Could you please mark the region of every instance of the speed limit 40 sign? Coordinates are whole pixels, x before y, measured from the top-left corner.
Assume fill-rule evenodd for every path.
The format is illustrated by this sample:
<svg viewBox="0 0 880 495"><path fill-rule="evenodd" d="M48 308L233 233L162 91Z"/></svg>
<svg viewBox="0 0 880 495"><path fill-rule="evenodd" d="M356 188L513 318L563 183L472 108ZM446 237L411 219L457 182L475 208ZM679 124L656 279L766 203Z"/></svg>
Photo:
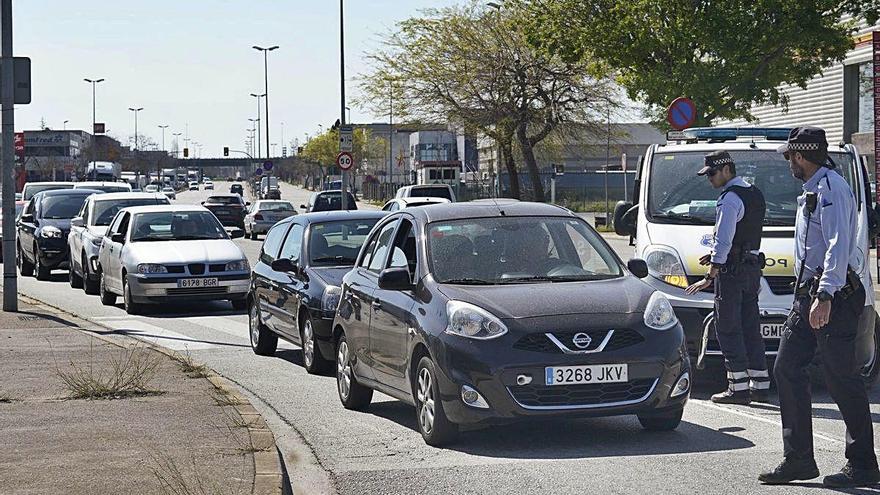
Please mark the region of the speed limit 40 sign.
<svg viewBox="0 0 880 495"><path fill-rule="evenodd" d="M353 158L350 152L340 152L336 158L336 163L338 167L342 170L349 170L353 165Z"/></svg>

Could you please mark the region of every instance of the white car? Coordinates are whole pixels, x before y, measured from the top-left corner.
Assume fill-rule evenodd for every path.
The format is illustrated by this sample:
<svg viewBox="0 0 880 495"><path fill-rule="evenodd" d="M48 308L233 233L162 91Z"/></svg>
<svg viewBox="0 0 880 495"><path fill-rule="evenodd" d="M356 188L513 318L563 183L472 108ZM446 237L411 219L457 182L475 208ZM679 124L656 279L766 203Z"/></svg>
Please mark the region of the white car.
<svg viewBox="0 0 880 495"><path fill-rule="evenodd" d="M142 206L123 209L113 219L99 253L101 302L105 305L114 305L118 296L123 296L126 311L130 314L140 313L147 304L223 300L229 300L237 311L245 309L250 282L250 266L243 252L231 239L243 235L241 230L234 231L231 237L212 213L201 206L168 205L164 206Z"/></svg>
<svg viewBox="0 0 880 495"><path fill-rule="evenodd" d="M205 190L212 190L214 189L214 185L212 181L208 180L207 179L204 183L204 186Z"/></svg>
<svg viewBox="0 0 880 495"><path fill-rule="evenodd" d="M70 260L69 281L71 287L84 289L87 294L98 294L99 278L98 253L108 226L118 211L126 207L146 205L169 205L168 197L160 193L110 193L92 195L86 200L77 216L71 220L71 229L67 239Z"/></svg>
<svg viewBox="0 0 880 495"><path fill-rule="evenodd" d="M455 193L451 185L445 184L422 184L416 185L404 186L398 189L394 198L427 197L440 197L449 199L451 203L456 201Z"/></svg>
<svg viewBox="0 0 880 495"><path fill-rule="evenodd" d="M270 228L280 221L296 214L296 210L293 204L287 201L271 200L260 200L249 207L248 212L244 219L244 229L246 234L253 240L257 240L259 234L266 234Z"/></svg>
<svg viewBox="0 0 880 495"><path fill-rule="evenodd" d="M145 186L144 191L144 192L151 193L160 192L160 189L158 185L154 184L152 184Z"/></svg>
<svg viewBox="0 0 880 495"><path fill-rule="evenodd" d="M189 190L192 191L198 191L199 189L199 183L196 181L190 181L189 184Z"/></svg>
<svg viewBox="0 0 880 495"><path fill-rule="evenodd" d="M132 190L131 184L127 182L111 182L89 181L81 182L74 183L74 189L90 189L102 191L106 193L125 192L131 192Z"/></svg>
<svg viewBox="0 0 880 495"><path fill-rule="evenodd" d="M409 197L407 198L397 198L390 200L383 206L382 210L391 212L406 208L424 206L432 204L442 204L451 202L449 199L440 197Z"/></svg>
<svg viewBox="0 0 880 495"><path fill-rule="evenodd" d="M164 195L170 199L176 200L176 191L170 186L164 186L161 191Z"/></svg>

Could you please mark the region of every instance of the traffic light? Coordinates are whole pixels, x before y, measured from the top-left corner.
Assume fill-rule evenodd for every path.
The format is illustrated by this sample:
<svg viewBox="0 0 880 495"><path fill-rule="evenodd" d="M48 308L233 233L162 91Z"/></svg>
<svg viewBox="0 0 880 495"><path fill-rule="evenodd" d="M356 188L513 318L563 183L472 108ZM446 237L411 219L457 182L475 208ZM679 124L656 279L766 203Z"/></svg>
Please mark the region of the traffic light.
<svg viewBox="0 0 880 495"><path fill-rule="evenodd" d="M229 148L230 147L226 146L224 147L223 148L223 156L228 157L229 155Z"/></svg>
<svg viewBox="0 0 880 495"><path fill-rule="evenodd" d="M183 150L183 154L184 158L188 158L189 154L189 150L186 146Z"/></svg>

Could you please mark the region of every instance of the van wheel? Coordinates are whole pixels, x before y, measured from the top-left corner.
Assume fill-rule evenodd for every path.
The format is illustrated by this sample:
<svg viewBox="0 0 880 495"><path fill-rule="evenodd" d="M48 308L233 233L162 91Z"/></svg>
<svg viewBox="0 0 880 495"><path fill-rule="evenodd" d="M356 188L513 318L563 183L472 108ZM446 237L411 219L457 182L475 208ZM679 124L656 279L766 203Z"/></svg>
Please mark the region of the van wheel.
<svg viewBox="0 0 880 495"><path fill-rule="evenodd" d="M19 267L22 276L29 276L33 275L34 269L34 265L27 260L20 246L19 246L17 250L17 263Z"/></svg>
<svg viewBox="0 0 880 495"><path fill-rule="evenodd" d="M419 361L416 374L415 395L418 428L427 444L433 446L440 446L453 442L458 434L458 425L449 421L443 408L437 379L436 369L431 359L426 356Z"/></svg>
<svg viewBox="0 0 880 495"><path fill-rule="evenodd" d="M651 431L670 431L676 429L679 425L681 421L683 413L683 407L670 412L662 414L650 414L638 415L638 419L644 429Z"/></svg>
<svg viewBox="0 0 880 495"><path fill-rule="evenodd" d="M265 356L269 356L274 354L277 348L278 336L261 323L259 303L255 301L250 302L249 317L249 329L250 341L253 352L258 355Z"/></svg>
<svg viewBox="0 0 880 495"><path fill-rule="evenodd" d="M115 305L117 297L116 295L109 291L106 285L105 276L103 272L100 275L99 287L99 291L101 302L104 306L111 306Z"/></svg>
<svg viewBox="0 0 880 495"><path fill-rule="evenodd" d="M336 359L337 365L337 389L340 400L343 406L347 409L363 411L367 409L372 399L373 390L358 383L353 371L352 357L352 353L347 343L345 335L343 334L338 338Z"/></svg>

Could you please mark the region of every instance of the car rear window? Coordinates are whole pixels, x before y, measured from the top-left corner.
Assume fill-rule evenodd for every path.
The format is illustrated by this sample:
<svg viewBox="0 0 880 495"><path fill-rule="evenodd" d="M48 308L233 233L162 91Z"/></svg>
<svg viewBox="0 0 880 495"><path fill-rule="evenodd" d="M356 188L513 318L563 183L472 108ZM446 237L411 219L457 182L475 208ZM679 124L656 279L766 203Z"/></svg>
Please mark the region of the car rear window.
<svg viewBox="0 0 880 495"><path fill-rule="evenodd" d="M438 187L430 186L428 187L413 187L410 193L410 197L439 197L448 199L451 201L452 199L449 187Z"/></svg>
<svg viewBox="0 0 880 495"><path fill-rule="evenodd" d="M341 193L322 193L316 198L313 210L317 212L326 211L341 210ZM358 210L353 196L349 193L347 193L347 210Z"/></svg>
<svg viewBox="0 0 880 495"><path fill-rule="evenodd" d="M238 197L228 196L210 196L206 201L206 203L220 204L229 205L241 205L240 201Z"/></svg>

